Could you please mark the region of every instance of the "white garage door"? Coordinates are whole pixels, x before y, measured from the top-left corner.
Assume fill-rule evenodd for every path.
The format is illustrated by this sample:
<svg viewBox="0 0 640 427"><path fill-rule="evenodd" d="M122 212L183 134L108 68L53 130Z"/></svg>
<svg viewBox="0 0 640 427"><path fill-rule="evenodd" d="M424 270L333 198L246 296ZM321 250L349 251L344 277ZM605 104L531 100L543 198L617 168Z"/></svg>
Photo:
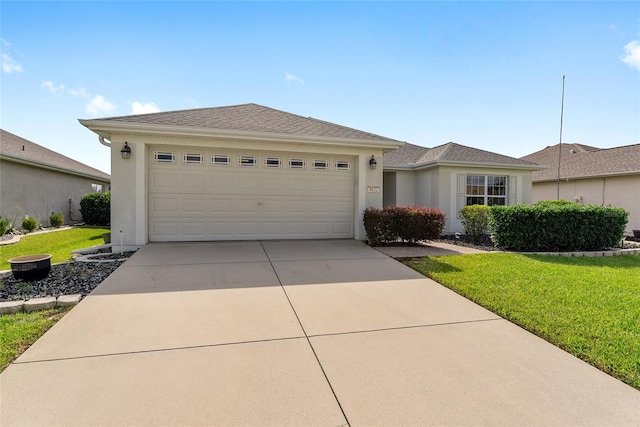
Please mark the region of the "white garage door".
<svg viewBox="0 0 640 427"><path fill-rule="evenodd" d="M149 151L149 198L149 241L188 241L310 238L352 238L354 231L354 158L293 153L242 152L238 151L153 147Z"/></svg>

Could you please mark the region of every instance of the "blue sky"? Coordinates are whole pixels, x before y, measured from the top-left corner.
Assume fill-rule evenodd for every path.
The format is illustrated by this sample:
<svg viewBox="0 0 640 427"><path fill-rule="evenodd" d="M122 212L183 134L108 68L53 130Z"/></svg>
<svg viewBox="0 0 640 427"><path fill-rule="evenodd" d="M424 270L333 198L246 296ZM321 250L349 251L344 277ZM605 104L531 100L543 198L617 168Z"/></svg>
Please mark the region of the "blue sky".
<svg viewBox="0 0 640 427"><path fill-rule="evenodd" d="M150 2L22 2L0 1L0 34L2 39L1 128L109 173L109 150L98 143L97 137L76 120L147 112L254 103L339 124L432 148L450 141L519 158L559 142L562 75L566 75L563 142L577 142L602 148L640 143L640 2Z"/></svg>

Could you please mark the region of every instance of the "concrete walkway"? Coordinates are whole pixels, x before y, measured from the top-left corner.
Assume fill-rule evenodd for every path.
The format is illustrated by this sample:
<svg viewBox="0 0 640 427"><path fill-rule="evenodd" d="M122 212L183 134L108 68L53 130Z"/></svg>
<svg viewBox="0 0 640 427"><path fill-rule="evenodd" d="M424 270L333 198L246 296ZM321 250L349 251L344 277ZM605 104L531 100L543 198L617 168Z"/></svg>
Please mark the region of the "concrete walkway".
<svg viewBox="0 0 640 427"><path fill-rule="evenodd" d="M331 241L285 241L173 244L147 244L0 375L0 425L105 425L385 426L398 425L640 425L640 392L620 382L452 292L381 253L355 240Z"/></svg>

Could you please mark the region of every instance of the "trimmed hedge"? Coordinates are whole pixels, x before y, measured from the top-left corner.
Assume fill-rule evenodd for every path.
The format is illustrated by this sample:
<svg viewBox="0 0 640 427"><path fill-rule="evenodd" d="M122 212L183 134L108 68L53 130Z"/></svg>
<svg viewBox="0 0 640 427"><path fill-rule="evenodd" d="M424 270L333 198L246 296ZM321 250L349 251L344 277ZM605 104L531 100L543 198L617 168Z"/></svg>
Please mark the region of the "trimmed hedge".
<svg viewBox="0 0 640 427"><path fill-rule="evenodd" d="M82 197L80 204L80 210L84 223L91 225L101 225L99 226L109 225L110 221L110 192L104 193L90 193Z"/></svg>
<svg viewBox="0 0 640 427"><path fill-rule="evenodd" d="M459 215L465 234L470 237L473 243L478 243L482 241L484 237L489 231L489 223L490 207L486 205L469 205L460 210Z"/></svg>
<svg viewBox="0 0 640 427"><path fill-rule="evenodd" d="M364 212L364 225L370 245L400 241L414 243L421 240L430 240L437 239L441 234L445 225L445 215L441 210L414 206L399 207L395 205L381 209L367 208Z"/></svg>
<svg viewBox="0 0 640 427"><path fill-rule="evenodd" d="M546 201L533 205L522 204L507 206L491 206L490 229L497 246L507 249L519 251L545 251L550 252L603 250L618 245L623 237L629 213L620 208L593 205L585 206L577 203L562 201Z"/></svg>

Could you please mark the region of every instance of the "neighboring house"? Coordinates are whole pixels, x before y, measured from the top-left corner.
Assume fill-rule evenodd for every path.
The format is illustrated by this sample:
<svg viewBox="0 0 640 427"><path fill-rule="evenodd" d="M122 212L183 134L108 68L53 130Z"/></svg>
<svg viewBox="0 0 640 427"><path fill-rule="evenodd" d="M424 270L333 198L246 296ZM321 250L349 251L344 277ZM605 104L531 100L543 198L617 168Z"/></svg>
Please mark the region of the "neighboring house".
<svg viewBox="0 0 640 427"><path fill-rule="evenodd" d="M547 169L533 173L533 201L553 200L558 198L587 204L621 207L630 213L626 233L631 235L633 230L640 230L640 144L604 149L578 144L570 144L564 143L559 153L559 145L551 146L522 158L522 159L546 165ZM558 181L558 165L560 161L560 178Z"/></svg>
<svg viewBox="0 0 640 427"><path fill-rule="evenodd" d="M480 204L489 205L509 205L519 203L531 203L532 193L532 173L543 168L535 163L465 146L451 142L431 149L407 143L397 150L386 154L384 158L384 205L415 205L438 208L446 214L447 220L444 231L450 233L463 231L458 212L466 205Z"/></svg>
<svg viewBox="0 0 640 427"><path fill-rule="evenodd" d="M431 150L347 127L254 104L165 112L79 121L97 134L102 144L111 146L112 183L111 216L112 233L121 233L123 247L144 245L148 242L269 239L344 238L367 239L361 216L367 207L381 207L385 204L418 204L442 209L448 216L448 232L461 230L456 213L466 203L508 204L531 201L531 171L540 168L532 163L449 143ZM131 149L130 159L120 151Z"/></svg>
<svg viewBox="0 0 640 427"><path fill-rule="evenodd" d="M312 118L300 116L254 104L165 112L79 121L100 136L100 142L111 146L112 190L111 234L122 232L123 247L143 245L148 242L226 240L344 238L366 239L361 214L367 206L382 207L382 161L384 153L399 148L402 142ZM125 160L120 152L125 145L131 149L131 157ZM372 158L379 164L375 169L369 164Z"/></svg>
<svg viewBox="0 0 640 427"><path fill-rule="evenodd" d="M98 191L109 191L110 183L110 175L74 160L6 131L0 129L0 215L8 219L18 227L25 216L36 218L39 224L49 225L49 217L53 212L63 214L65 224L81 221L79 202L84 195Z"/></svg>

